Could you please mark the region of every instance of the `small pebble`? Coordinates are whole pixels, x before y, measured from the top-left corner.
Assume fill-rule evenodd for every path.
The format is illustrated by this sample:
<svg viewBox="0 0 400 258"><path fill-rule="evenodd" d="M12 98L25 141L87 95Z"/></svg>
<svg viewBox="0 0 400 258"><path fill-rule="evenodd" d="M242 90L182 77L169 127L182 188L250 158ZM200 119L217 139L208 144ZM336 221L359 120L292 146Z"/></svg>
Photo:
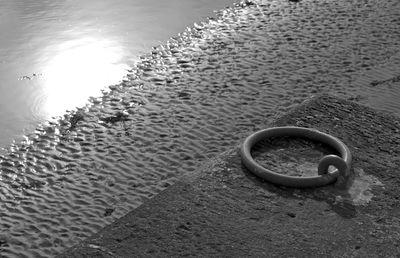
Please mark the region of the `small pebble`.
<svg viewBox="0 0 400 258"><path fill-rule="evenodd" d="M104 216L109 216L114 212L115 208L107 208L104 213Z"/></svg>
<svg viewBox="0 0 400 258"><path fill-rule="evenodd" d="M292 212L287 212L287 214L288 216L293 218L296 217L296 214Z"/></svg>

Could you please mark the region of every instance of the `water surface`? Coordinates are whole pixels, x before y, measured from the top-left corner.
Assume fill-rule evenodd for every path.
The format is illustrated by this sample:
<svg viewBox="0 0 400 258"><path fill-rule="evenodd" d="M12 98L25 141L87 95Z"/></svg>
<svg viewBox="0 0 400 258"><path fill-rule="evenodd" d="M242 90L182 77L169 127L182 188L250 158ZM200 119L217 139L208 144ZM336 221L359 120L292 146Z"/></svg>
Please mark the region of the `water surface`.
<svg viewBox="0 0 400 258"><path fill-rule="evenodd" d="M149 52L151 48L176 35L195 22L201 21L207 16L213 16L213 10L218 10L233 3L233 0L133 0L89 0L85 1L71 0L43 0L39 1L25 0L0 0L0 146L5 147L14 139L19 140L23 134L31 132L38 123L62 114L67 110L84 105L89 96L100 95L100 90L109 85L118 83L141 54Z"/></svg>

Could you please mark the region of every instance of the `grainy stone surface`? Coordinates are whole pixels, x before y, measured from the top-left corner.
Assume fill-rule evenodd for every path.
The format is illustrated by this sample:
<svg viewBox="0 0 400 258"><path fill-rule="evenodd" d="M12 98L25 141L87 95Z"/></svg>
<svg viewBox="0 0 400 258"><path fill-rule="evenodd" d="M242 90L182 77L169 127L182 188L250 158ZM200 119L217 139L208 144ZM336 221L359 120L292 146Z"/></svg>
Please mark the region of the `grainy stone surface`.
<svg viewBox="0 0 400 258"><path fill-rule="evenodd" d="M400 253L400 208L400 195L398 189L400 182L399 168L400 118L373 110L348 101L325 95L310 100L276 120L272 125L277 126L293 125L314 128L342 139L350 149L354 157L352 168L354 184L364 175L374 179L376 184L371 184L368 190L373 199L361 204L349 197L350 191L339 190L332 186L310 189L297 189L280 187L258 179L242 167L237 149L232 149L204 164L202 168L183 177L181 181L174 185L79 245L69 250L59 257L178 257L182 256L217 257L394 257Z"/></svg>

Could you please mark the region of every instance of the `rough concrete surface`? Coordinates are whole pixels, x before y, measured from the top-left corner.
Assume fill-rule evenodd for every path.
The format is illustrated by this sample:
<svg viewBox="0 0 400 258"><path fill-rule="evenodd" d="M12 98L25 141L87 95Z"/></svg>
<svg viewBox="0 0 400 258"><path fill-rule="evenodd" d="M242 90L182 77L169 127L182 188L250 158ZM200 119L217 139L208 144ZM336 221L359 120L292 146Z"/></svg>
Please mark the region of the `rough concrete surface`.
<svg viewBox="0 0 400 258"><path fill-rule="evenodd" d="M400 178L398 171L400 164L400 118L331 96L324 95L309 100L276 120L273 124L264 127L291 125L314 128L333 135L343 140L353 154L352 172L354 176L352 185L358 185L363 181L368 187L363 188L362 201L349 190L345 191L338 190L334 185L312 189L297 189L281 187L260 180L243 168L236 148L224 153L205 164L198 170L184 176L182 180L117 221L105 228L82 243L67 251L59 257L175 257L186 256L209 257L398 257L400 253L400 218L399 192Z"/></svg>

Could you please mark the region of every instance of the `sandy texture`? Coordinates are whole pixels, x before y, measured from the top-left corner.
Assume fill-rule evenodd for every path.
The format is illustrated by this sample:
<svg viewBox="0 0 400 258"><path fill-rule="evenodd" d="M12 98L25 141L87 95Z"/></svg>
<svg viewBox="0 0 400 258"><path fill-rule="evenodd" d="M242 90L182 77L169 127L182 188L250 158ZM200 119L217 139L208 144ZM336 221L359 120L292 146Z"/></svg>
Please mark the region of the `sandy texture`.
<svg viewBox="0 0 400 258"><path fill-rule="evenodd" d="M332 186L302 190L276 186L258 179L243 168L236 149L224 153L206 164L195 173L188 174L178 183L74 248L59 257L176 257L186 256L209 257L376 257L393 257L400 253L399 214L400 195L397 189L400 182L398 171L400 165L398 144L400 145L399 118L387 115L356 104L329 96L323 96L309 101L275 121L274 125L294 125L314 128L331 134L343 140L352 151L354 158L352 170L355 175L355 181L367 174L381 183L370 185L369 191L373 198L362 204L351 197L348 191L341 191ZM362 169L366 174L359 174Z"/></svg>
<svg viewBox="0 0 400 258"><path fill-rule="evenodd" d="M19 257L52 257L63 249L83 240L140 205L172 184L183 174L195 170L209 159L237 145L250 132L261 128L286 111L313 95L324 92L361 101L386 110L398 111L399 95L398 87L400 38L399 22L400 10L398 0L352 0L304 0L299 2L276 0L262 0L235 5L218 12L216 17L196 25L154 49L141 58L124 81L114 86L100 98L92 98L89 105L50 123L43 124L22 143L11 146L9 152L0 156L0 255ZM333 117L324 125L328 131L333 130L337 122ZM312 160L304 160L305 167L313 165ZM359 135L366 135L370 131L362 131Z"/></svg>

